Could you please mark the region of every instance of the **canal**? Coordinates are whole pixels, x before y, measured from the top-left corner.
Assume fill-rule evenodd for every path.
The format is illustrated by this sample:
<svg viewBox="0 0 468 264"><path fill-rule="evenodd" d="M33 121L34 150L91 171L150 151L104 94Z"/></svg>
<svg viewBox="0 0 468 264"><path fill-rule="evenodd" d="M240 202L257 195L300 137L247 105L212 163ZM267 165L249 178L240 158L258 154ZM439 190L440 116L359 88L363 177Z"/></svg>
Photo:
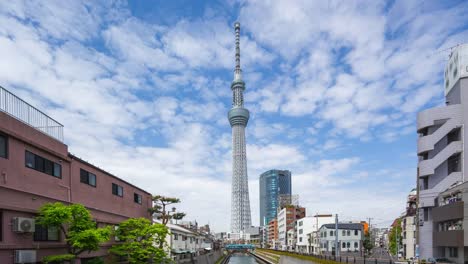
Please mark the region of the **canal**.
<svg viewBox="0 0 468 264"><path fill-rule="evenodd" d="M240 254L233 254L230 259L228 263L229 264L257 264L254 257L248 255Z"/></svg>

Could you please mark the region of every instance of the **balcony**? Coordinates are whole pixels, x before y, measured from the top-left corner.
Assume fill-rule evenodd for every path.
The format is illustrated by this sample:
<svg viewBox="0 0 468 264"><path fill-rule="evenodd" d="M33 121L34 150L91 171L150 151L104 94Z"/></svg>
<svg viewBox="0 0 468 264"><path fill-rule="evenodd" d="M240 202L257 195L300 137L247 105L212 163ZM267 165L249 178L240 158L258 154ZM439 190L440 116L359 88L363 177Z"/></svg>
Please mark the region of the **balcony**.
<svg viewBox="0 0 468 264"><path fill-rule="evenodd" d="M419 197L420 207L433 207L434 205L434 200L437 194L448 189L449 187L458 181L462 181L462 173L460 172L453 172L450 174L432 188L425 190L420 190Z"/></svg>
<svg viewBox="0 0 468 264"><path fill-rule="evenodd" d="M418 154L429 151L434 149L434 145L454 129L461 126L461 120L456 118L452 118L448 120L439 128L432 134L431 135L423 136L418 138Z"/></svg>
<svg viewBox="0 0 468 264"><path fill-rule="evenodd" d="M445 231L437 232L437 231L433 233L433 246L436 247L440 246L447 247L463 247L464 245L464 230L454 230L450 231Z"/></svg>
<svg viewBox="0 0 468 264"><path fill-rule="evenodd" d="M434 174L434 170L441 164L454 154L462 152L462 141L453 141L442 150L435 156L431 159L425 160L420 161L418 165L419 169L419 176L421 177L430 175Z"/></svg>
<svg viewBox="0 0 468 264"><path fill-rule="evenodd" d="M461 104L452 105L441 107L428 109L423 111L419 112L417 118L417 128L419 132L423 129L434 125L435 121L439 120L450 119L454 119L461 123L462 114L463 109Z"/></svg>
<svg viewBox="0 0 468 264"><path fill-rule="evenodd" d="M452 203L442 206L436 207L432 209L432 217L434 222L441 222L449 220L458 219L463 219L464 217L464 202L462 201L459 201Z"/></svg>
<svg viewBox="0 0 468 264"><path fill-rule="evenodd" d="M4 88L0 86L0 111L5 113L43 133L63 143L64 142L63 133L63 125L53 119L42 112L21 99L15 95Z"/></svg>

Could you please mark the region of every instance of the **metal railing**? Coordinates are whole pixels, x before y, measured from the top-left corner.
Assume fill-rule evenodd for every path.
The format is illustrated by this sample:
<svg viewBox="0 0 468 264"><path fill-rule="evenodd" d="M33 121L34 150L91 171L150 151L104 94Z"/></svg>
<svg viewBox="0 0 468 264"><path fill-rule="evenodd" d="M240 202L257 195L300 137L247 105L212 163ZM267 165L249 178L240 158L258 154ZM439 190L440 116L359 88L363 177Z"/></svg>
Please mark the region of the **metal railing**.
<svg viewBox="0 0 468 264"><path fill-rule="evenodd" d="M15 95L4 88L0 86L0 111L4 112L13 117L44 133L64 143L63 129L63 125L58 122L45 114L39 110Z"/></svg>

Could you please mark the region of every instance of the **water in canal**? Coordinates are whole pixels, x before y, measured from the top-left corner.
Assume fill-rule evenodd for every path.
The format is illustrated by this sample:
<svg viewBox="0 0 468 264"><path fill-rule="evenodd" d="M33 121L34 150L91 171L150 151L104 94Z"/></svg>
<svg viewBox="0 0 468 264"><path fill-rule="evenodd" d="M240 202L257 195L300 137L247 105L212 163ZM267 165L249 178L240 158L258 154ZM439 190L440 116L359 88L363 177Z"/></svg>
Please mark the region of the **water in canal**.
<svg viewBox="0 0 468 264"><path fill-rule="evenodd" d="M255 258L251 256L242 254L236 254L232 255L229 261L229 264L256 264Z"/></svg>

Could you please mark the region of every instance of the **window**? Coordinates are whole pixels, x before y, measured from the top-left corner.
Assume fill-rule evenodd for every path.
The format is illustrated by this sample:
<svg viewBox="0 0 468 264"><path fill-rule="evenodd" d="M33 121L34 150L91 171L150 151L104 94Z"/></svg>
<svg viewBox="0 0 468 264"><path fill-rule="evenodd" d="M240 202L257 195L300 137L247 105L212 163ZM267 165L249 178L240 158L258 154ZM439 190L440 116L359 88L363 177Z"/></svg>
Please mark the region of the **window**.
<svg viewBox="0 0 468 264"><path fill-rule="evenodd" d="M333 231L330 231L330 236L333 236Z"/></svg>
<svg viewBox="0 0 468 264"><path fill-rule="evenodd" d="M354 242L354 248L358 248L358 242Z"/></svg>
<svg viewBox="0 0 468 264"><path fill-rule="evenodd" d="M347 248L350 248L350 242L347 242Z"/></svg>
<svg viewBox="0 0 468 264"><path fill-rule="evenodd" d="M447 159L447 164L448 174L452 173L453 172L457 172L461 171L461 168L459 160L460 160L460 155L458 154L456 154Z"/></svg>
<svg viewBox="0 0 468 264"><path fill-rule="evenodd" d="M299 234L303 234L303 229L299 229Z"/></svg>
<svg viewBox="0 0 468 264"><path fill-rule="evenodd" d="M142 204L142 195L135 193L134 194L134 202L140 204Z"/></svg>
<svg viewBox="0 0 468 264"><path fill-rule="evenodd" d="M429 212L428 208L423 208L424 212L423 210L423 214L424 216L423 217L424 221L428 221L429 216L427 215L429 215L428 212Z"/></svg>
<svg viewBox="0 0 468 264"><path fill-rule="evenodd" d="M357 236L358 236L358 230L355 230L354 235Z"/></svg>
<svg viewBox="0 0 468 264"><path fill-rule="evenodd" d="M342 244L342 248L346 248L346 243L344 241Z"/></svg>
<svg viewBox="0 0 468 264"><path fill-rule="evenodd" d="M113 194L118 196L123 197L123 187L114 183L112 183L112 192Z"/></svg>
<svg viewBox="0 0 468 264"><path fill-rule="evenodd" d="M58 178L61 178L61 165L44 158L28 151L26 151L25 154L25 166L27 167L41 172Z"/></svg>
<svg viewBox="0 0 468 264"><path fill-rule="evenodd" d="M300 237L299 240L299 242L302 242L302 237Z"/></svg>
<svg viewBox="0 0 468 264"><path fill-rule="evenodd" d="M454 258L458 258L458 248L454 247L449 247L449 257Z"/></svg>
<svg viewBox="0 0 468 264"><path fill-rule="evenodd" d="M8 146L7 137L1 134L0 135L0 157L4 158L8 158Z"/></svg>
<svg viewBox="0 0 468 264"><path fill-rule="evenodd" d="M81 169L80 170L80 182L87 184L91 186L96 187L96 175L85 170Z"/></svg>
<svg viewBox="0 0 468 264"><path fill-rule="evenodd" d="M303 222L301 220L299 223L299 226L302 226L303 224Z"/></svg>
<svg viewBox="0 0 468 264"><path fill-rule="evenodd" d="M347 230L347 236L350 236L350 232L351 234L350 230Z"/></svg>
<svg viewBox="0 0 468 264"><path fill-rule="evenodd" d="M174 234L174 240L178 240L178 234Z"/></svg>
<svg viewBox="0 0 468 264"><path fill-rule="evenodd" d="M346 231L344 230L342 230L342 236L345 236L346 235Z"/></svg>
<svg viewBox="0 0 468 264"><path fill-rule="evenodd" d="M45 227L38 224L36 224L35 227L34 237L34 241L59 241L59 231L57 227Z"/></svg>
<svg viewBox="0 0 468 264"><path fill-rule="evenodd" d="M448 134L447 135L447 144L450 144L451 142L460 140L460 128L456 128L458 129L455 129Z"/></svg>

